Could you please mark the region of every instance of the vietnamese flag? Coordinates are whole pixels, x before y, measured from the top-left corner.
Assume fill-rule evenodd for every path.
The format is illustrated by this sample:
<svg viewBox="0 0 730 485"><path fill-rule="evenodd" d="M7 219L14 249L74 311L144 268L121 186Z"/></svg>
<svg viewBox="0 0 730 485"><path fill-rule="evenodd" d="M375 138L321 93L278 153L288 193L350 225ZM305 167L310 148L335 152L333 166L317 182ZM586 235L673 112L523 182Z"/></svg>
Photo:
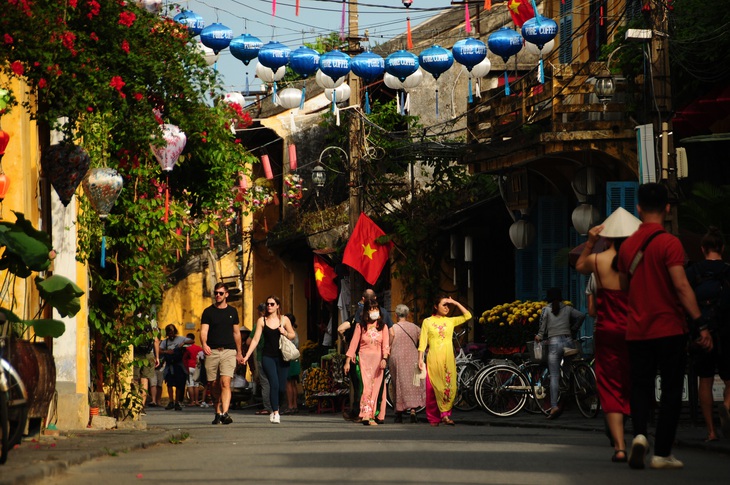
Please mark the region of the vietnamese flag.
<svg viewBox="0 0 730 485"><path fill-rule="evenodd" d="M314 272L317 288L321 298L327 302L332 302L336 300L338 295L338 289L334 280L336 276L335 272L332 266L329 265L325 259L314 253Z"/></svg>
<svg viewBox="0 0 730 485"><path fill-rule="evenodd" d="M535 17L535 13L531 4L531 0L508 0L507 5L513 20L517 28L521 28L524 23L531 18Z"/></svg>
<svg viewBox="0 0 730 485"><path fill-rule="evenodd" d="M389 257L389 252L393 243L379 244L374 240L386 234L365 214L361 213L351 236L344 251L343 263L353 268L363 275L364 279L373 286L378 278Z"/></svg>

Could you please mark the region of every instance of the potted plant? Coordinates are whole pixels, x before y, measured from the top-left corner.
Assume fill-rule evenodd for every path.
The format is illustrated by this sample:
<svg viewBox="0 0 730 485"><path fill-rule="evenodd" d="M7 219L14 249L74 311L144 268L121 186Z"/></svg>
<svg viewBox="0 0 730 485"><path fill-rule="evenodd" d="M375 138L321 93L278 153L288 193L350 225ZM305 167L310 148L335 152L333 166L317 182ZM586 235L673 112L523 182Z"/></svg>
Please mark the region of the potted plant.
<svg viewBox="0 0 730 485"><path fill-rule="evenodd" d="M521 351L526 342L533 341L539 327L540 310L548 303L539 301L525 301L517 300L513 302L498 305L484 312L479 319L479 323L484 325L484 332L489 349L496 354L509 354Z"/></svg>

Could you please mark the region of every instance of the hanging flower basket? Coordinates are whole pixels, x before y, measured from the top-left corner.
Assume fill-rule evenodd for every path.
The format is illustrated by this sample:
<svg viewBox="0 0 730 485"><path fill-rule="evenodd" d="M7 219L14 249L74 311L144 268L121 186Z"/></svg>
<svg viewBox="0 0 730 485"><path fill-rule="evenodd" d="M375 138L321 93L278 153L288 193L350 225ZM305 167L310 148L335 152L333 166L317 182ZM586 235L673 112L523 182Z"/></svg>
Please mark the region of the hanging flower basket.
<svg viewBox="0 0 730 485"><path fill-rule="evenodd" d="M299 207L303 196L303 191L307 190L303 186L301 176L294 173L290 173L285 175L283 180L284 184L284 188L283 197L288 205L291 205L295 207Z"/></svg>
<svg viewBox="0 0 730 485"><path fill-rule="evenodd" d="M269 204L273 203L275 199L275 195L272 182L267 179L262 177L255 180L253 187L251 189L251 202L254 208L262 208Z"/></svg>

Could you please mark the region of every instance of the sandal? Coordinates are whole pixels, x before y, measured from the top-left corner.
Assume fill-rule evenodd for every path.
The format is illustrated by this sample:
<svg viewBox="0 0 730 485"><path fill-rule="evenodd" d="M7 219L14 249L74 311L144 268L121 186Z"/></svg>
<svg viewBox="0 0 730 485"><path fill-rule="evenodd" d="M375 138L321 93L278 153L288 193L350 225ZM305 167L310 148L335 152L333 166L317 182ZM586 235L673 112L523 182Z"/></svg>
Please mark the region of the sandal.
<svg viewBox="0 0 730 485"><path fill-rule="evenodd" d="M258 415L269 415L270 413L271 412L265 409L261 409L263 410L256 411L255 414Z"/></svg>
<svg viewBox="0 0 730 485"><path fill-rule="evenodd" d="M623 463L627 462L627 455L625 450L616 450L613 455L611 459L612 462L617 463Z"/></svg>
<svg viewBox="0 0 730 485"><path fill-rule="evenodd" d="M451 426L455 426L456 423L450 418L446 416L444 416L441 421L444 424Z"/></svg>

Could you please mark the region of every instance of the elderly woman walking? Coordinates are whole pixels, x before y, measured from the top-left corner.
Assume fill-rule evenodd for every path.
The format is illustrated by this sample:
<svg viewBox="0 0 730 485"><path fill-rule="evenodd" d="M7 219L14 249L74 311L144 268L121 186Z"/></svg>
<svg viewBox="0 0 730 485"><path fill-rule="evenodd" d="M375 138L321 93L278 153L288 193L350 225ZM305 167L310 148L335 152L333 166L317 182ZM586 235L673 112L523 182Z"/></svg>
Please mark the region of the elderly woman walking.
<svg viewBox="0 0 730 485"><path fill-rule="evenodd" d="M414 374L418 369L419 358L418 345L421 330L418 326L406 320L409 314L409 308L403 304L398 304L394 310L399 321L393 325L394 337L391 343L391 351L389 365L391 384L389 391L394 395L390 396L395 408L395 423L403 423L403 412L409 412L411 423L417 423L416 415L417 409L425 406L426 397L425 390L425 381L419 380L419 385L414 385Z"/></svg>
<svg viewBox="0 0 730 485"><path fill-rule="evenodd" d="M454 328L468 321L473 316L465 307L455 300L449 297L438 297L435 301L433 315L425 319L422 325L419 343L419 370L427 368L426 387L426 410L427 418L431 426L437 426L441 423L454 426L454 422L450 416L457 389L457 379L455 359L452 340ZM461 316L449 317L451 309L450 304L455 306L461 311ZM427 362L425 364L423 358L428 348Z"/></svg>

